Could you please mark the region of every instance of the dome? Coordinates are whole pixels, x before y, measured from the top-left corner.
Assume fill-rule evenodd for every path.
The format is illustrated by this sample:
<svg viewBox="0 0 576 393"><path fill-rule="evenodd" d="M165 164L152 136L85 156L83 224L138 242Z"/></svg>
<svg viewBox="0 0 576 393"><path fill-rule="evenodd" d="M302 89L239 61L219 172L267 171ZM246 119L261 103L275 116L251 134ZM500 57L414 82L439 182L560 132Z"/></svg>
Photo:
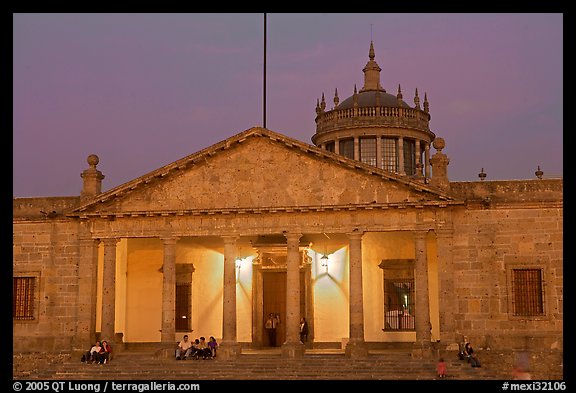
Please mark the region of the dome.
<svg viewBox="0 0 576 393"><path fill-rule="evenodd" d="M376 93L379 93L379 106L384 107L399 107L410 108L408 104L402 100L398 100L397 96L382 91L372 90L367 91L362 91L357 94L358 98L358 107L376 107ZM344 100L345 101L340 102L338 106L334 108L339 110L353 108L354 106L354 96L351 96Z"/></svg>

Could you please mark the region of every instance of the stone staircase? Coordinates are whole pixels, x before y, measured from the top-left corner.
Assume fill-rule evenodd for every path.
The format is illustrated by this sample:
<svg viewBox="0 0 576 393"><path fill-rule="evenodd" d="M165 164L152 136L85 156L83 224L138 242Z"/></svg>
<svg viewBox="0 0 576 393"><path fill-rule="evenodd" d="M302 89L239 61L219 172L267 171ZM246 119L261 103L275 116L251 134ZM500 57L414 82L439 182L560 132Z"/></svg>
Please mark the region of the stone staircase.
<svg viewBox="0 0 576 393"><path fill-rule="evenodd" d="M178 361L173 358L166 359L155 356L154 350L145 349L127 350L115 354L112 361L104 365L81 363L79 358L48 366L25 379L60 380L173 380L335 380L436 380L436 357L428 359L415 359L406 350L385 350L371 351L367 357L362 359L353 359L345 357L344 352L339 350L307 350L303 358L297 359L286 359L281 357L279 350L243 350L241 355L234 361L215 360L192 360ZM503 372L485 365L481 368L472 368L468 363L446 358L448 379L455 380L484 380L509 379L508 369Z"/></svg>

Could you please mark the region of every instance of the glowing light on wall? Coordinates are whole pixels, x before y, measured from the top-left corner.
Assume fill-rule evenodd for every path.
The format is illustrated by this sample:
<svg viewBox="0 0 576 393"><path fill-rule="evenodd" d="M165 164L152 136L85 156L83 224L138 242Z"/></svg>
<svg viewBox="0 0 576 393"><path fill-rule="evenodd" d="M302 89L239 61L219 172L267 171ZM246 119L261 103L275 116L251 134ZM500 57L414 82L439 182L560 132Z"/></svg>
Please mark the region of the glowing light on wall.
<svg viewBox="0 0 576 393"><path fill-rule="evenodd" d="M328 272L328 268L329 258L325 253L320 259L321 259L321 266L325 268L326 272Z"/></svg>
<svg viewBox="0 0 576 393"><path fill-rule="evenodd" d="M240 274L243 262L243 259L239 257L235 260L236 274L236 282L238 283L240 279Z"/></svg>
<svg viewBox="0 0 576 393"><path fill-rule="evenodd" d="M235 262L236 272L236 282L245 281L251 278L252 271L251 267L254 256L249 256L244 258L240 257L236 258Z"/></svg>

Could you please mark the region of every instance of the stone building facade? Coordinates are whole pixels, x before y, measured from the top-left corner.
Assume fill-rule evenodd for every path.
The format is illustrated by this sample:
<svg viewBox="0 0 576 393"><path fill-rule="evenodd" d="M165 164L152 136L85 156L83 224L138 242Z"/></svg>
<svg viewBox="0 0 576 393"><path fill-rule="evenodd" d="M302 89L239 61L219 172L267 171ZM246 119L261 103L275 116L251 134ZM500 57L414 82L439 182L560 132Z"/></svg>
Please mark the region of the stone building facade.
<svg viewBox="0 0 576 393"><path fill-rule="evenodd" d="M529 180L449 182L447 157L442 151L446 142L429 130L429 104L426 96L421 110L417 91L413 108L404 102L400 88L394 97L380 86L380 72L371 43L364 87L340 103L336 90L333 109L326 111L324 95L316 108L317 129L311 145L257 126L102 193L103 174L97 169L98 156L88 156L88 168L82 172L83 187L79 197L13 198L13 351L83 351L99 337L119 347L124 343L154 343L160 348L172 348L182 335L218 337L222 358L234 358L242 348L271 346L264 324L270 312L280 316L277 341L285 357L298 357L311 347L343 347L348 356L364 356L372 348L384 348L391 343L411 343L414 353L425 353L433 346L455 351L465 339L492 351L539 350L563 356L563 180L544 178L541 173ZM299 341L300 318L307 318L310 330L307 343Z"/></svg>

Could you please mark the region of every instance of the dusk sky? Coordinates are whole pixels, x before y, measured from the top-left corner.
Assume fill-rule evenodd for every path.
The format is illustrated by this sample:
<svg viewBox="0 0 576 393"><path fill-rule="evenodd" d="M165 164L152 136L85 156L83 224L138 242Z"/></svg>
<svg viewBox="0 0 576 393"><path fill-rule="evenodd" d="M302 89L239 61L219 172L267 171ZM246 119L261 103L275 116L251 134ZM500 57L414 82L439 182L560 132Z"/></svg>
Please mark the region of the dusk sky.
<svg viewBox="0 0 576 393"><path fill-rule="evenodd" d="M89 167L85 158L92 153L100 157L98 168L105 176L101 191L108 190L250 128L263 125L263 14L13 14L13 197L78 196L82 187L81 172ZM430 105L430 129L447 143L443 152L449 156L448 176L451 181L477 181L481 167L487 174L486 180L534 179L537 165L544 171L544 178L563 176L563 15L558 13L413 14L273 14L267 14L267 128L309 144L315 131L315 102L324 92L329 110L337 87L341 102L352 95L355 83L361 89L371 38L381 71L381 85L393 95L401 84L404 100L412 107L416 87L422 99L426 91Z"/></svg>

